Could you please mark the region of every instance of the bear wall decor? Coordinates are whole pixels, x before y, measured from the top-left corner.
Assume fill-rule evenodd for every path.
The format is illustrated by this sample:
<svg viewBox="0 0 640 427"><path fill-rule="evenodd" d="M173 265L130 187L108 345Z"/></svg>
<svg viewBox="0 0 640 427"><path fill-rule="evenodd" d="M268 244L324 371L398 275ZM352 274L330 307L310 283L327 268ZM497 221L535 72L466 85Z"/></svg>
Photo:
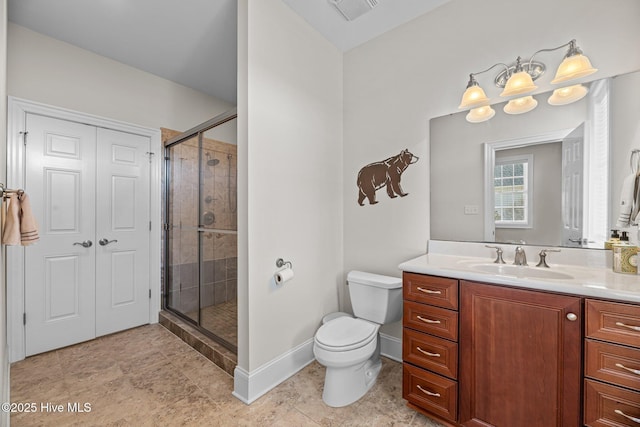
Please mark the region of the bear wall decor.
<svg viewBox="0 0 640 427"><path fill-rule="evenodd" d="M388 195L391 199L399 196L403 197L409 194L403 191L400 184L402 174L410 164L416 163L419 159L406 149L397 155L382 161L372 163L362 167L358 173L357 180L357 185L359 189L358 204L363 207L365 198L368 199L370 205L377 204L375 192L385 186Z"/></svg>

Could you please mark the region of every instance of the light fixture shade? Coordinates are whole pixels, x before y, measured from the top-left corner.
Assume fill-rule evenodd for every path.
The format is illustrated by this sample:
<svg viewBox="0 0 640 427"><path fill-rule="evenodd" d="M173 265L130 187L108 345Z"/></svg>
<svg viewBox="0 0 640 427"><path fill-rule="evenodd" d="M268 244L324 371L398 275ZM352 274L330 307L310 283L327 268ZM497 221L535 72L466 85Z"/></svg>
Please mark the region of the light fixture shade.
<svg viewBox="0 0 640 427"><path fill-rule="evenodd" d="M466 116L466 120L471 123L478 123L486 121L492 118L495 114L495 110L492 109L490 105L485 105L487 106L482 106L477 108L471 109Z"/></svg>
<svg viewBox="0 0 640 427"><path fill-rule="evenodd" d="M488 105L490 101L487 97L484 91L479 85L475 84L475 85L468 86L464 93L460 104L458 108L461 109L466 109L479 107Z"/></svg>
<svg viewBox="0 0 640 427"><path fill-rule="evenodd" d="M534 99L533 96L526 96L510 100L504 108L504 112L508 114L520 114L528 112L536 108L537 104L537 100Z"/></svg>
<svg viewBox="0 0 640 427"><path fill-rule="evenodd" d="M582 54L575 54L564 58L557 70L555 77L551 82L552 84L556 84L565 82L592 74L598 71L596 68L593 68L588 57Z"/></svg>
<svg viewBox="0 0 640 427"><path fill-rule="evenodd" d="M580 83L575 85L569 86L556 89L553 93L548 99L548 103L555 106L566 105L577 101L583 98L588 93L588 89Z"/></svg>
<svg viewBox="0 0 640 427"><path fill-rule="evenodd" d="M520 71L515 73L508 79L504 89L500 95L501 96L508 96L519 95L533 91L538 88L533 82L532 77L525 71Z"/></svg>

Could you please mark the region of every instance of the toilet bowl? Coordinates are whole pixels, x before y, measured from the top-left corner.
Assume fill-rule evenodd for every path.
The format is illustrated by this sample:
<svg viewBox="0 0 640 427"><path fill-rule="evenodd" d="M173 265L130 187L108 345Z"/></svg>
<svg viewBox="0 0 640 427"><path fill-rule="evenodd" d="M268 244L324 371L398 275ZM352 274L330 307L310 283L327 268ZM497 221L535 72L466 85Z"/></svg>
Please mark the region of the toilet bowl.
<svg viewBox="0 0 640 427"><path fill-rule="evenodd" d="M356 318L344 313L331 313L323 318L323 324L315 334L313 351L317 361L326 368L323 399L326 404L333 407L347 406L361 398L374 384L381 368L380 349L378 334L381 324L399 320L401 316L401 279L355 271L348 274L349 289Z"/></svg>

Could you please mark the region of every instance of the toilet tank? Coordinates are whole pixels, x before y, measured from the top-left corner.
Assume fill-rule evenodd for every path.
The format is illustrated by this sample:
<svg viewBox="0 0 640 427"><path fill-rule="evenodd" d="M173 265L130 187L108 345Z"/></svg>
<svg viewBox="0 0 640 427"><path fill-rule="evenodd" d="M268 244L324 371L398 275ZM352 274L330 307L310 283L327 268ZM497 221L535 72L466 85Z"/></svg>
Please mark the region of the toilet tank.
<svg viewBox="0 0 640 427"><path fill-rule="evenodd" d="M353 310L356 317L374 322L380 324L391 323L400 320L402 316L402 278L380 275L358 271L352 271L348 273L347 279L350 297Z"/></svg>

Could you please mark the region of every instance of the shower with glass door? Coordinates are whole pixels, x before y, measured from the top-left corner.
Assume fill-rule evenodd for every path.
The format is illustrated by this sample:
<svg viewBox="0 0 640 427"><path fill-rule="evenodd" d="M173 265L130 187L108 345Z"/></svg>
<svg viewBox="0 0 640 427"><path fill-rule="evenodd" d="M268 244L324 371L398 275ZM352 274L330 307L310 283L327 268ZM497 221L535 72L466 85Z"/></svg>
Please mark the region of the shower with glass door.
<svg viewBox="0 0 640 427"><path fill-rule="evenodd" d="M196 326L199 330L230 350L237 352L237 175L236 112L229 112L217 117L167 141L165 148L165 233L164 308L178 315Z"/></svg>

